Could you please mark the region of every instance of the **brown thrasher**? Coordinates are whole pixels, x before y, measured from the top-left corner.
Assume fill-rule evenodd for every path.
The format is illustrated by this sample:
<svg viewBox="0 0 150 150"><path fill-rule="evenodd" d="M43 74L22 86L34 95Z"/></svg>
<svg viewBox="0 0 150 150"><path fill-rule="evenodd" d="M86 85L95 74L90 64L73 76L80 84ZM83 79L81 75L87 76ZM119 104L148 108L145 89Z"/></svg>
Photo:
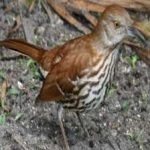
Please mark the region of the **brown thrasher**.
<svg viewBox="0 0 150 150"><path fill-rule="evenodd" d="M110 84L110 82L113 78L116 65L118 59L120 46L121 46L123 41L128 38L136 38L147 48L148 42L144 36L137 29L132 26L133 22L130 17L126 10L119 6L114 5L108 7L103 13L95 29L91 34L76 38L68 42L63 45L50 50L50 51L35 46L22 41L16 40L7 39L3 41L0 41L0 45L4 46L24 54L30 57L36 61L44 70L48 72L40 92L37 98L36 97L36 102L54 101L60 104L58 111L58 117L59 121L65 144L66 149L69 149L69 147L63 125L62 120L62 116L63 108L76 112L79 116L79 112L83 112L93 110L99 106L99 105L104 99L106 95L106 92Z"/></svg>

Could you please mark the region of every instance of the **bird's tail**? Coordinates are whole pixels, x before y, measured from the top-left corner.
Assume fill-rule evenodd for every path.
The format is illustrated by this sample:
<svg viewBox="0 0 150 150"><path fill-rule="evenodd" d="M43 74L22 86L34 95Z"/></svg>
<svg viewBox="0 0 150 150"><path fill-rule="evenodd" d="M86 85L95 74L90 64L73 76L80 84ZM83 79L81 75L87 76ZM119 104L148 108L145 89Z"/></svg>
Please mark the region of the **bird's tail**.
<svg viewBox="0 0 150 150"><path fill-rule="evenodd" d="M45 49L37 47L33 45L26 42L20 40L10 39L5 39L7 40L0 41L0 45L5 47L8 48L12 49L13 50L21 53L26 55L30 57L37 62L41 62L40 61L45 51Z"/></svg>

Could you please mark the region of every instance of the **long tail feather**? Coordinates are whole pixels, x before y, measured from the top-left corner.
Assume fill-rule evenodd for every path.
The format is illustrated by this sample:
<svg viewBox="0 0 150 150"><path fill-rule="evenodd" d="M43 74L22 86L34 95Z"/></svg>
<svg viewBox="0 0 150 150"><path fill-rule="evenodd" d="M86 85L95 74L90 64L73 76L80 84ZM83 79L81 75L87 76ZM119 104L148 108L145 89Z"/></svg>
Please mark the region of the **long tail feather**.
<svg viewBox="0 0 150 150"><path fill-rule="evenodd" d="M26 42L20 40L10 39L5 39L7 40L0 41L0 45L11 49L15 51L19 52L28 56L35 60L37 62L39 62L41 58L45 51L45 49L37 47L33 45Z"/></svg>

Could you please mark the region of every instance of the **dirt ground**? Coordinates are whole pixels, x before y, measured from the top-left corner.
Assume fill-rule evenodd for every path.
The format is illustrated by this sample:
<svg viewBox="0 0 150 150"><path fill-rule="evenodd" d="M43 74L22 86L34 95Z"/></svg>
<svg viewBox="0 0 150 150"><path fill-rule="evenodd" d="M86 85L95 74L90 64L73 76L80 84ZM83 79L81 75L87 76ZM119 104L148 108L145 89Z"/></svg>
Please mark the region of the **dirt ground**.
<svg viewBox="0 0 150 150"><path fill-rule="evenodd" d="M150 150L150 68L140 60L138 60L135 66L131 64L133 57L136 55L128 49L124 50L123 48L121 57L117 67L116 76L114 80L113 85L110 89L107 97L101 106L96 110L87 114L83 114L82 117L83 121L91 136L90 139L85 138L84 133L75 114L67 111L64 115L64 124L71 150L146 150ZM4 79L8 81L7 95L5 100L6 106L8 106L10 111L6 113L0 105L0 150L60 150L64 149L64 145L61 132L59 126L57 116L57 104L47 103L37 106L34 105L34 101L40 89L42 83L42 79L35 65L32 60L15 52L1 48L0 49L0 86L4 80ZM81 35L81 33L63 21L50 9L51 15L50 19L40 3L37 3L31 13L27 13L27 9L25 7L21 7L22 19L27 22L25 26L28 32L29 38L33 38L36 44L44 47L48 49L61 44L68 40ZM16 17L19 13L18 6L10 1L12 0L6 0L4 4L0 1L0 39L5 39L10 31ZM9 38L25 39L23 26L20 26L20 28L9 36ZM11 4L12 9L6 9L6 5Z"/></svg>

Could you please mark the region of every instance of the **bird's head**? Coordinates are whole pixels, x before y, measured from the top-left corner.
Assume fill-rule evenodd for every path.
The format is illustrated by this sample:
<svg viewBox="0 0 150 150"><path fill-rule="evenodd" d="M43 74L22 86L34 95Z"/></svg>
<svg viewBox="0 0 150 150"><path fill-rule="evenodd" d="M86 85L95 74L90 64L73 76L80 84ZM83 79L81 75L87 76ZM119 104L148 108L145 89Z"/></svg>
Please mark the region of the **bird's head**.
<svg viewBox="0 0 150 150"><path fill-rule="evenodd" d="M116 5L112 5L112 6L107 7L103 13L102 16L99 21L97 27L95 31L96 35L100 33L100 38L105 45L106 46L111 46L121 44L124 39L128 38L133 39L131 38L135 38L145 46L147 46L149 43L145 36L137 29L133 26L133 22L128 13L125 9L121 7Z"/></svg>

